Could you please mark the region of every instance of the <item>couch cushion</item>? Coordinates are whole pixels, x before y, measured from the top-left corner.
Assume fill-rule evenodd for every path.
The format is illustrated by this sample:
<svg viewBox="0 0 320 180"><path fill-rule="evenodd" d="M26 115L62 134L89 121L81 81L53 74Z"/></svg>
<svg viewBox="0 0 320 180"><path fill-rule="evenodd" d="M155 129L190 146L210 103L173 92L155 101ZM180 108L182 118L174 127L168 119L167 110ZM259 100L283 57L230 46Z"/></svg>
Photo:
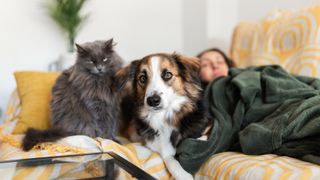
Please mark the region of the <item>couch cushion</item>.
<svg viewBox="0 0 320 180"><path fill-rule="evenodd" d="M288 72L295 74L316 77L320 76L320 11L320 6L312 6L314 7L305 8L294 11L278 11L270 15L266 18L258 22L240 22L234 31L231 49L231 57L235 62L237 66L242 67L261 65L278 64L285 68Z"/></svg>
<svg viewBox="0 0 320 180"><path fill-rule="evenodd" d="M18 117L18 121L15 128L13 132L17 134L22 133L29 127L40 129L45 129L50 127L49 118L49 106L51 98L51 90L56 80L60 73L54 72L15 72L14 75L16 80L18 93L20 98L21 104L21 111Z"/></svg>

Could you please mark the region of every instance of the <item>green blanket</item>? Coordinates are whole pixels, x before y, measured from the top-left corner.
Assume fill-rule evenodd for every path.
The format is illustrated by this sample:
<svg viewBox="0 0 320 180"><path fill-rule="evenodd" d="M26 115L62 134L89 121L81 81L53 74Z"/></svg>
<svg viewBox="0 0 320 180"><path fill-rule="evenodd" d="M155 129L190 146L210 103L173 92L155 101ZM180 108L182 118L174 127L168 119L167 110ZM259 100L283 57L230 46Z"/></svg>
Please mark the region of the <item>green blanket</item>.
<svg viewBox="0 0 320 180"><path fill-rule="evenodd" d="M316 156L320 154L320 80L308 77L294 76L289 74L279 66L265 66L245 69L231 69L228 77L219 78L207 86L205 94L205 99L208 106L209 113L213 120L213 128L208 141L202 141L194 139L185 139L179 146L177 150L177 157L182 166L190 173L196 172L207 159L214 154L225 151L240 151L246 154L258 154L272 153L280 155L285 155L319 163L320 162Z"/></svg>

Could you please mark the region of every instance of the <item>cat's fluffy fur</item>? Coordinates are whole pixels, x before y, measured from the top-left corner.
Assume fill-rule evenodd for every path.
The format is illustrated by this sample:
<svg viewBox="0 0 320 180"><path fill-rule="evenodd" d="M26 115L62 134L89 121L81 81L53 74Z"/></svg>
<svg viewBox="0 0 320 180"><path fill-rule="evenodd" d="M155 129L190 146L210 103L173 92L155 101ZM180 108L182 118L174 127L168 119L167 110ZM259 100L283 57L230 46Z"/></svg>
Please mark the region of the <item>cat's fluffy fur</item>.
<svg viewBox="0 0 320 180"><path fill-rule="evenodd" d="M28 150L38 143L49 141L54 141L68 135L78 134L111 139L114 139L118 128L119 111L119 98L115 89L113 89L114 75L117 70L122 66L123 61L113 49L113 39L106 41L98 41L77 45L77 59L75 65L69 69L64 71L58 79L52 90L51 113L51 121L52 129L42 131L33 129L28 129L23 142L23 149Z"/></svg>

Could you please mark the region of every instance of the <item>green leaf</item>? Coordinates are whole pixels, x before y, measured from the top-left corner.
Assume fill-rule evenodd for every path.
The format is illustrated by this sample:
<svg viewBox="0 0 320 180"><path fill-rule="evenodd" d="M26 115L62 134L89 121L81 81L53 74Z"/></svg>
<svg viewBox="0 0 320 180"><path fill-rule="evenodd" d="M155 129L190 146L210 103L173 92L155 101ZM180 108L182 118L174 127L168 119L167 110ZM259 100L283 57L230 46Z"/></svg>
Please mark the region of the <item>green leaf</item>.
<svg viewBox="0 0 320 180"><path fill-rule="evenodd" d="M49 15L66 34L66 35L69 40L69 49L73 50L74 45L74 41L80 29L88 18L90 14L81 15L81 10L85 4L89 1L87 0L50 0L46 5L47 10Z"/></svg>

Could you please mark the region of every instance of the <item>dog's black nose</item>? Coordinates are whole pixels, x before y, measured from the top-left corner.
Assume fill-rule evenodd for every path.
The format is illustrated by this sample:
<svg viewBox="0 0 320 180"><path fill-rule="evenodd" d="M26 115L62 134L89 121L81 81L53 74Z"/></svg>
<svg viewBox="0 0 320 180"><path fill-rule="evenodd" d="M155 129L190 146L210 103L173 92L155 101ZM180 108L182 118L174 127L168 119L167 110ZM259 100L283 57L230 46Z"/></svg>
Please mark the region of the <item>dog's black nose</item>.
<svg viewBox="0 0 320 180"><path fill-rule="evenodd" d="M147 103L149 106L156 107L160 104L161 100L160 96L158 95L154 95L147 98Z"/></svg>

